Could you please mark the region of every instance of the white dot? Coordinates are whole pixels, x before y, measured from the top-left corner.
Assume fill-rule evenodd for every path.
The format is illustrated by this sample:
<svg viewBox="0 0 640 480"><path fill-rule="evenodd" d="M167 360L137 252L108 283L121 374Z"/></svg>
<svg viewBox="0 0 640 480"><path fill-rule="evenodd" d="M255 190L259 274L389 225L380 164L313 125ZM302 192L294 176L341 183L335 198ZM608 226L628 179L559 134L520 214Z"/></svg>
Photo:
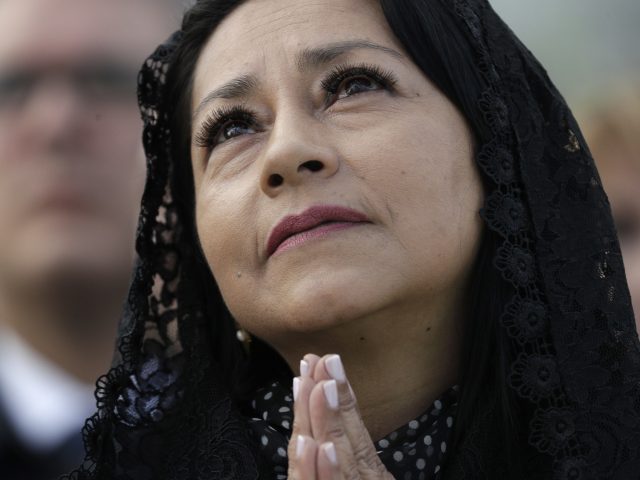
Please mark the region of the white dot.
<svg viewBox="0 0 640 480"><path fill-rule="evenodd" d="M278 411L281 413L286 413L290 411L290 408L285 406L283 407L281 407Z"/></svg>
<svg viewBox="0 0 640 480"><path fill-rule="evenodd" d="M437 410L441 410L442 408L442 404L440 400L436 400L434 403L434 405Z"/></svg>
<svg viewBox="0 0 640 480"><path fill-rule="evenodd" d="M282 427L286 429L289 429L290 427L290 422L286 420L285 420L281 422Z"/></svg>
<svg viewBox="0 0 640 480"><path fill-rule="evenodd" d="M266 435L262 435L261 440L262 445L265 446L268 444L268 439Z"/></svg>
<svg viewBox="0 0 640 480"><path fill-rule="evenodd" d="M269 392L264 396L264 400L268 400L272 398L273 396L273 392Z"/></svg>
<svg viewBox="0 0 640 480"><path fill-rule="evenodd" d="M286 457L286 452L284 448L280 447L277 450L278 455L280 455L282 457Z"/></svg>
<svg viewBox="0 0 640 480"><path fill-rule="evenodd" d="M430 435L426 435L424 439L424 440L425 445L431 445L432 443L432 437Z"/></svg>
<svg viewBox="0 0 640 480"><path fill-rule="evenodd" d="M438 473L440 471L440 467L441 466L437 465L434 470L434 473Z"/></svg>
<svg viewBox="0 0 640 480"><path fill-rule="evenodd" d="M263 415L263 420L267 420L268 414L268 412L264 412Z"/></svg>
<svg viewBox="0 0 640 480"><path fill-rule="evenodd" d="M446 422L448 427L451 428L453 424L453 418L451 417L447 417Z"/></svg>
<svg viewBox="0 0 640 480"><path fill-rule="evenodd" d="M446 442L442 442L441 445L441 450L444 454L446 451L447 447Z"/></svg>
<svg viewBox="0 0 640 480"><path fill-rule="evenodd" d="M414 420L410 422L409 421L408 427L409 425L409 428L416 430L419 428L419 422L415 420Z"/></svg>
<svg viewBox="0 0 640 480"><path fill-rule="evenodd" d="M389 446L389 441L387 439L383 439L378 442L378 443L381 448L388 448Z"/></svg>
<svg viewBox="0 0 640 480"><path fill-rule="evenodd" d="M424 469L426 465L426 461L423 459L418 459L416 462L416 466L419 470L423 470Z"/></svg>
<svg viewBox="0 0 640 480"><path fill-rule="evenodd" d="M395 453L394 451L393 457L396 462L398 462L402 461L404 457L403 456L402 452L398 451L396 451Z"/></svg>

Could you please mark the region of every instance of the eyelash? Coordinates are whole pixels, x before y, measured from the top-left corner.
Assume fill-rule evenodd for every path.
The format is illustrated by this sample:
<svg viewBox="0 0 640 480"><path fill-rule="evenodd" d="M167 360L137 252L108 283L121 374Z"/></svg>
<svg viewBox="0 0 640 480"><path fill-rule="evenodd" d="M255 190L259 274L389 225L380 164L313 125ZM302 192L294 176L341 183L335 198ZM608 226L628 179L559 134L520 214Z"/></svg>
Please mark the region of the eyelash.
<svg viewBox="0 0 640 480"><path fill-rule="evenodd" d="M356 65L343 65L335 67L325 78L321 83L322 88L331 95L335 95L343 81L353 77L365 76L369 77L381 85L384 89L391 89L396 85L397 81L393 73L389 71L383 70L379 67L375 65L365 64L358 64Z"/></svg>
<svg viewBox="0 0 640 480"><path fill-rule="evenodd" d="M386 90L392 90L397 82L395 75L390 71L386 71L375 65L363 64L343 65L335 67L321 82L321 86L327 94L326 106L331 105L331 97L337 94L339 88L345 80L362 76L368 77L373 80ZM226 125L233 122L242 123L251 128L256 125L256 113L242 106L220 108L208 116L202 125L194 140L196 146L212 150L215 146L215 140Z"/></svg>
<svg viewBox="0 0 640 480"><path fill-rule="evenodd" d="M234 106L232 107L224 107L215 111L206 118L194 140L196 145L199 147L212 149L216 138L224 126L233 122L244 123L250 127L255 125L256 113L243 106Z"/></svg>

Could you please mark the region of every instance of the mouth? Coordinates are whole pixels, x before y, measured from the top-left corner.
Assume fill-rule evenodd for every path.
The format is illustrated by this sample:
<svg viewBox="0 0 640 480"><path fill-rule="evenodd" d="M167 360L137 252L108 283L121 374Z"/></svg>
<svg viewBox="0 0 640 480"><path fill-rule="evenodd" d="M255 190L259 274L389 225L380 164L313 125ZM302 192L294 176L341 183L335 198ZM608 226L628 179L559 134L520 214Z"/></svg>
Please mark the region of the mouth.
<svg viewBox="0 0 640 480"><path fill-rule="evenodd" d="M268 239L266 256L270 257L274 254L305 243L310 240L322 237L332 232L347 229L363 223L371 223L368 217L362 213L346 207L325 205L312 207L297 215L291 215L284 218L274 227Z"/></svg>

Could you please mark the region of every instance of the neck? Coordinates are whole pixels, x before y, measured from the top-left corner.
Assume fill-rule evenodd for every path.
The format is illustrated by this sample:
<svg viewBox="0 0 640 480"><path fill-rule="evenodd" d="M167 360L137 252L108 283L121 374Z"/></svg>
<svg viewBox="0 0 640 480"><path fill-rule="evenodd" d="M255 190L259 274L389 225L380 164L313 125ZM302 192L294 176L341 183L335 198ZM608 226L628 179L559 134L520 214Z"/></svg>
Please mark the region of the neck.
<svg viewBox="0 0 640 480"><path fill-rule="evenodd" d="M1 323L16 333L33 349L59 367L82 382L93 384L99 376L106 372L110 364L114 349L114 341L124 292L107 292L103 289L92 289L84 285L66 285L65 288L57 288L53 291L34 291L7 289L0 290L0 315Z"/></svg>
<svg viewBox="0 0 640 480"><path fill-rule="evenodd" d="M311 334L307 333L287 343L296 346L296 350L280 349L293 370L297 372L299 359L306 353L324 354L337 353L341 355L348 378L355 393L364 422L373 439L377 440L420 415L445 391L457 382L461 338L460 317L440 311L427 316L422 309L419 314L408 312L381 313L377 315L342 324L334 330Z"/></svg>

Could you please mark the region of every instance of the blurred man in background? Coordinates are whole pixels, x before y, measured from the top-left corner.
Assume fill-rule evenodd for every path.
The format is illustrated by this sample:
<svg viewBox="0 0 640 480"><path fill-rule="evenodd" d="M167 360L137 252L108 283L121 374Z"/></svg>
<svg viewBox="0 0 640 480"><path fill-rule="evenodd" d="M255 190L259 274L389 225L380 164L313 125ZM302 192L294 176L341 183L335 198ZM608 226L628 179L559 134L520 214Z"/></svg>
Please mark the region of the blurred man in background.
<svg viewBox="0 0 640 480"><path fill-rule="evenodd" d="M585 122L585 133L611 204L614 220L616 224L635 315L636 327L640 332L640 82L631 86L610 89L618 93L591 112Z"/></svg>
<svg viewBox="0 0 640 480"><path fill-rule="evenodd" d="M135 227L145 172L141 143L142 128L136 101L136 73L144 58L177 27L181 5L177 0L4 0L0 2L0 479L50 479L75 467L82 461L80 432L85 418L95 410L93 394L95 380L108 369L114 348L114 338L132 266Z"/></svg>

